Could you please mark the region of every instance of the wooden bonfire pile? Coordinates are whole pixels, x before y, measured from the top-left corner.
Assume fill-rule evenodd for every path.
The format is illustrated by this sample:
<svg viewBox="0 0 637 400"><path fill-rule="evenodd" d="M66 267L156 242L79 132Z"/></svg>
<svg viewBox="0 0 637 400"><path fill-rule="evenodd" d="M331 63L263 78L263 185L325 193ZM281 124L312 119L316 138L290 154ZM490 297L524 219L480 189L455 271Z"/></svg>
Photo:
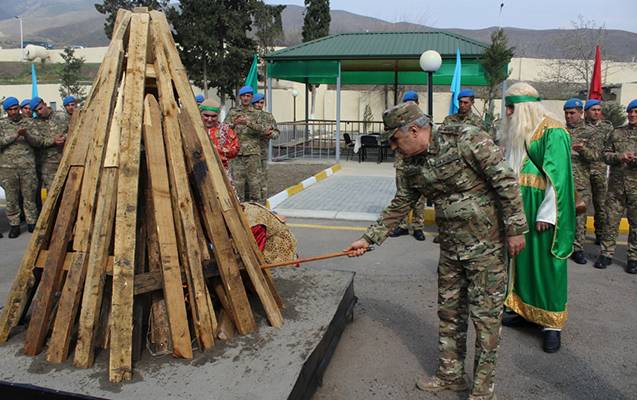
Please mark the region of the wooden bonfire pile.
<svg viewBox="0 0 637 400"><path fill-rule="evenodd" d="M47 345L47 361L60 364L68 358L74 342L73 365L84 369L92 366L98 348L109 350L109 378L113 383L132 378L132 360L138 358L146 345L154 351L170 351L176 357L193 358L193 337L201 350L213 347L217 338L255 331L256 325L245 287L259 299L269 322L276 327L282 326L281 303L268 272L260 268L265 263L203 126L184 67L181 62L164 14L139 7L132 12L119 10L111 43L83 109L72 121L63 158L0 318L0 344L7 340L12 329L28 319L24 345L25 354L35 356Z"/></svg>

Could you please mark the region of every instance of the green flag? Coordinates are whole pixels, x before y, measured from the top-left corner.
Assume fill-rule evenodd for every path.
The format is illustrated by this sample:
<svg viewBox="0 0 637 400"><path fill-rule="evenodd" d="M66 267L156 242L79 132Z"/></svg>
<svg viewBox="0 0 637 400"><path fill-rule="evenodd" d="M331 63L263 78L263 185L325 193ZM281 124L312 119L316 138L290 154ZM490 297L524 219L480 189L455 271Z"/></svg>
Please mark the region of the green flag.
<svg viewBox="0 0 637 400"><path fill-rule="evenodd" d="M258 62L258 58L257 54L254 54L253 61L248 75L245 81L245 85L247 86L251 86L255 94L257 93L258 89L258 75L257 70Z"/></svg>

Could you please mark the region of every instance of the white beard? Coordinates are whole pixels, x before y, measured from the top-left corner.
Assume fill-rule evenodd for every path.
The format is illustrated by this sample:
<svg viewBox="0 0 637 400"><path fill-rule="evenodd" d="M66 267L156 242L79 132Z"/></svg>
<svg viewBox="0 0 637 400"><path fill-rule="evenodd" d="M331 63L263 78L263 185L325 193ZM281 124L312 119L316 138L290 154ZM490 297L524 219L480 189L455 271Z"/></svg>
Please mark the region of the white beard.
<svg viewBox="0 0 637 400"><path fill-rule="evenodd" d="M503 132L505 148L505 158L515 173L519 176L520 170L527 154L526 147L536 129L543 120L546 113L543 107L540 103L522 103L516 105L516 109L513 115L506 118Z"/></svg>

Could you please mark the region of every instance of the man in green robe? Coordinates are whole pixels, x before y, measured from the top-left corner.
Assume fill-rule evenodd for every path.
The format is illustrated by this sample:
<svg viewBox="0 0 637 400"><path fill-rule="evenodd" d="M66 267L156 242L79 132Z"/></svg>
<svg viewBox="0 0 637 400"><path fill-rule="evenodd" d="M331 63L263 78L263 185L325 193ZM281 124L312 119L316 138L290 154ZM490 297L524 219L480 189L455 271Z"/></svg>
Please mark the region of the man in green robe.
<svg viewBox="0 0 637 400"><path fill-rule="evenodd" d="M573 176L571 160L571 140L562 123L551 117L542 104L537 91L531 85L521 82L510 86L505 95L507 113L502 138L505 148L505 156L513 170L517 173L526 216L530 228L526 236L527 247L512 260L509 278L509 287L505 305L522 319L535 323L543 327L544 337L543 347L545 352L552 353L558 351L561 344L561 330L567 321L567 261L572 252L575 235L576 220Z"/></svg>

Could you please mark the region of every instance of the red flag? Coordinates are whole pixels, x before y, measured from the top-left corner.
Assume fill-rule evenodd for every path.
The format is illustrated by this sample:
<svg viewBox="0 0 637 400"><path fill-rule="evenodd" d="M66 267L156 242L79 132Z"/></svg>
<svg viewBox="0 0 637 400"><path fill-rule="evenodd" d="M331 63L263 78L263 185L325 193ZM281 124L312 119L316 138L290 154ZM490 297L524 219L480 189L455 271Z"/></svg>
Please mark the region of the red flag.
<svg viewBox="0 0 637 400"><path fill-rule="evenodd" d="M601 58L599 44L596 48L596 52L594 66L593 71L590 88L588 96L588 99L593 99L602 100L601 72Z"/></svg>

